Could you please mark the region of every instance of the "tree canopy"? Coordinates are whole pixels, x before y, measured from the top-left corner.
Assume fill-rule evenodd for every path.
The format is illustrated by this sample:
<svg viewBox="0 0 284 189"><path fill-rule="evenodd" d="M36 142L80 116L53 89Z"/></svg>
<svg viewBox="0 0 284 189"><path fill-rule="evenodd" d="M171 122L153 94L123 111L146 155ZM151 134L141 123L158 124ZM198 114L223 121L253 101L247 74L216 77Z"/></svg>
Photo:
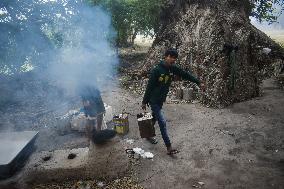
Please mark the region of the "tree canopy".
<svg viewBox="0 0 284 189"><path fill-rule="evenodd" d="M159 16L162 10L162 8L165 4L165 0L90 0L88 1L94 5L98 5L102 6L106 9L112 14L113 24L117 32L118 38L118 45L123 46L128 45L132 45L138 33L147 36L154 36L155 31L159 24Z"/></svg>
<svg viewBox="0 0 284 189"><path fill-rule="evenodd" d="M169 0L90 0L88 1L94 5L100 5L107 9L112 14L113 24L117 32L118 36L118 44L122 46L128 45L132 45L135 38L137 34L147 35L153 37L160 23L160 15L164 8L167 4ZM250 15L256 18L259 22L266 21L270 23L275 22L280 15L284 9L284 0L248 0L250 8Z"/></svg>
<svg viewBox="0 0 284 189"><path fill-rule="evenodd" d="M100 44L102 49L106 48L106 44L101 42L101 39L107 38L111 42L115 37L112 26L106 29L108 24L111 25L110 17L106 12L97 7L93 7L86 4L86 0L27 0L23 1L19 0L0 0L0 74L11 75L17 73L28 71L34 68L42 69L48 67L51 62L55 61L57 55L64 49L70 48L78 46L83 46L87 49L93 49L95 44ZM109 16L104 16L103 13ZM97 43L92 42L95 40Z"/></svg>
<svg viewBox="0 0 284 189"><path fill-rule="evenodd" d="M253 0L251 3L252 9L251 16L255 17L259 22L266 21L270 23L277 22L277 18L281 15L284 10L284 1L282 0Z"/></svg>
<svg viewBox="0 0 284 189"><path fill-rule="evenodd" d="M76 14L76 1L64 0L28 0L24 1L18 0L0 0L0 73L15 72L19 72L23 69L27 69L30 63L39 62L46 56L50 56L57 47L67 44L62 44L62 30L64 30L64 26L68 25L68 20L72 15ZM134 40L138 34L154 37L160 25L160 16L167 4L168 0L78 0L83 2L86 1L92 6L97 5L101 6L109 12L112 18L112 23L117 33L116 44L119 46L133 45ZM275 22L284 9L284 4L283 0L247 0L250 4L251 15L261 21ZM27 46L21 46L21 44L30 44Z"/></svg>

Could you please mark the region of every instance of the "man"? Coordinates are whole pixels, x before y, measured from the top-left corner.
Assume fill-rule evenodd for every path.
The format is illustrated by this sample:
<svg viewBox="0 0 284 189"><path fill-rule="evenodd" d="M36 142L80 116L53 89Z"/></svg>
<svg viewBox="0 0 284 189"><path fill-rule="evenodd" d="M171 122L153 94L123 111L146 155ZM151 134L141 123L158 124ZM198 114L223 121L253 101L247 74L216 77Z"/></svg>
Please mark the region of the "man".
<svg viewBox="0 0 284 189"><path fill-rule="evenodd" d="M86 130L89 142L90 142L90 147L92 147L93 143L93 142L98 144L103 143L108 140L112 138L117 134L114 130L107 130L109 129L102 130L103 116L105 113L105 109L103 101L100 92L96 87L92 86L84 86L80 93L81 93L82 100L85 114L88 119L87 120Z"/></svg>
<svg viewBox="0 0 284 189"><path fill-rule="evenodd" d="M189 73L182 70L182 69L175 65L175 62L178 56L178 51L174 49L170 49L165 52L164 59L152 70L144 96L142 103L142 109L146 111L146 105L150 105L154 119L158 121L158 122L163 140L167 148L167 154L172 155L178 153L178 150L172 148L170 140L168 136L166 125L166 121L161 110L164 103L166 99L174 74L180 77L183 79L191 81L195 83L199 86L204 87L200 83L200 81ZM154 144L156 143L154 138L149 140Z"/></svg>
<svg viewBox="0 0 284 189"><path fill-rule="evenodd" d="M89 141L92 141L94 133L101 130L103 119L103 114L105 113L105 109L102 98L100 92L96 87L92 86L84 86L81 92L82 102L84 109L85 116L88 117L86 128L87 134Z"/></svg>

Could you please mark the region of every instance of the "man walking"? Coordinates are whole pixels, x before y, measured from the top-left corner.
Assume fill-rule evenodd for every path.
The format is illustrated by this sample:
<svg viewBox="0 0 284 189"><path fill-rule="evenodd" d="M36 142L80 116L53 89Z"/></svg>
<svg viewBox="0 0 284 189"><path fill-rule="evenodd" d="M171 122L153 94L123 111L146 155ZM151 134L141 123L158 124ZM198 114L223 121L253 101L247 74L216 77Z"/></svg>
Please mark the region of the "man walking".
<svg viewBox="0 0 284 189"><path fill-rule="evenodd" d="M178 150L172 148L170 140L168 136L166 125L166 121L162 112L162 106L166 99L174 75L180 76L183 79L191 81L195 83L199 86L203 87L199 80L193 76L189 73L182 70L182 69L175 65L175 62L178 56L178 53L176 49L170 49L165 52L164 59L165 60L161 60L159 64L155 66L151 73L147 86L142 103L142 109L146 111L146 105L150 105L154 119L158 121L159 126L162 137L167 149L167 154L172 155L178 153ZM153 144L157 143L154 138L149 139Z"/></svg>

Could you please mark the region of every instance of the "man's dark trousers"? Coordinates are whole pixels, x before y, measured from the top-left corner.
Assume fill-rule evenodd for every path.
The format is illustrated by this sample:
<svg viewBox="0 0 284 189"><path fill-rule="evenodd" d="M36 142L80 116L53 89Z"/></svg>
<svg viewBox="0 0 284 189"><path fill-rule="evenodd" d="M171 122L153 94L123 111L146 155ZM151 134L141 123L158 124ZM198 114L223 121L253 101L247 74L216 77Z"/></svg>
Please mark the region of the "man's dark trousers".
<svg viewBox="0 0 284 189"><path fill-rule="evenodd" d="M152 113L154 117L154 122L155 120L154 124L157 120L158 122L158 126L159 124L161 134L163 139L166 146L166 147L170 147L171 145L170 139L169 139L166 126L166 121L163 114L162 109L163 104L159 104L153 103L155 104L150 103L150 108L151 106Z"/></svg>

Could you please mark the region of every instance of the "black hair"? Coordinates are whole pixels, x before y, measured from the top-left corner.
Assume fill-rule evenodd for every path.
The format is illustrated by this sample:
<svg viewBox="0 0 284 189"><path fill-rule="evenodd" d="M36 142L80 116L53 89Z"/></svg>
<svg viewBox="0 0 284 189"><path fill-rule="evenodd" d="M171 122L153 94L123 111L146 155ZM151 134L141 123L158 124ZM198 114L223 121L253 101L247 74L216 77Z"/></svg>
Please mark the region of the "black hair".
<svg viewBox="0 0 284 189"><path fill-rule="evenodd" d="M165 53L165 57L169 56L170 55L172 57L178 58L178 54L177 50L172 48L173 49L168 49Z"/></svg>

